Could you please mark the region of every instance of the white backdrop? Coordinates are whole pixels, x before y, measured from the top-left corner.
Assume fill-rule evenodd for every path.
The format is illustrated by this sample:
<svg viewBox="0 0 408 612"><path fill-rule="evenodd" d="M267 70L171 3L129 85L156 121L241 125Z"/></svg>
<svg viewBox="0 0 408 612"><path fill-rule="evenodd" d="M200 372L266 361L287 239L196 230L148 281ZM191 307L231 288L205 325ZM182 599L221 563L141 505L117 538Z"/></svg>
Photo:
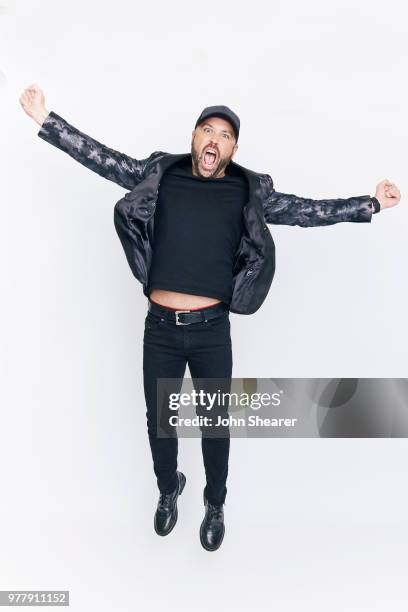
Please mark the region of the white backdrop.
<svg viewBox="0 0 408 612"><path fill-rule="evenodd" d="M169 538L157 538L152 524L157 494L146 430L142 374L142 339L147 300L131 273L113 225L113 207L126 191L90 171L37 136L39 127L22 111L17 98L34 81L45 91L47 106L81 130L115 149L141 159L155 150L189 153L192 130L201 109L212 104L228 104L241 118L239 149L234 160L250 169L271 174L278 191L316 198L374 194L377 183L388 177L403 193L400 205L374 216L371 224L346 223L320 228L269 226L277 248L277 270L269 295L260 310L252 316L231 315L235 377L407 377L407 346L406 231L408 215L406 200L407 13L405 2L329 1L191 3L186 1L145 3L120 0L114 2L1 1L0 8L1 170L2 373L1 400L0 589L70 589L73 610L133 610L137 599L150 611L170 607L208 609L207 605L308 610L406 610L407 596L403 586L408 535L406 490L408 446L404 440L232 440L226 515L226 535L222 548L211 556L199 544L204 478L199 440L181 440L179 463L188 483L179 503L179 523Z"/></svg>

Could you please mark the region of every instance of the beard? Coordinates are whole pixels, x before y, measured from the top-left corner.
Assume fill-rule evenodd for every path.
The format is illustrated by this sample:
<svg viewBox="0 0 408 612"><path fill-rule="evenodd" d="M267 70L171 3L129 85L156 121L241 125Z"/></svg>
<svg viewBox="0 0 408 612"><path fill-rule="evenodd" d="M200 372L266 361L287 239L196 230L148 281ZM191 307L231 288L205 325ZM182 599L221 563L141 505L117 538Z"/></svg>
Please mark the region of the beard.
<svg viewBox="0 0 408 612"><path fill-rule="evenodd" d="M223 173L225 169L230 162L233 156L226 158L219 157L218 161L211 170L206 170L202 167L201 162L203 158L203 151L200 152L195 148L192 142L191 149L192 162L195 173L202 178L216 178Z"/></svg>

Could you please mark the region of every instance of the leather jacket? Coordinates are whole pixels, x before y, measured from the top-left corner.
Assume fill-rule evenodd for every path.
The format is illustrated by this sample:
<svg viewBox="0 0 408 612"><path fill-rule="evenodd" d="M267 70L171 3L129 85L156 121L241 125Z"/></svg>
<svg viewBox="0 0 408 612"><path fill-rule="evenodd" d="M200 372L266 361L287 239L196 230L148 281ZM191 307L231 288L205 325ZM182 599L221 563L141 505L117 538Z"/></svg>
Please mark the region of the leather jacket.
<svg viewBox="0 0 408 612"><path fill-rule="evenodd" d="M239 314L252 314L260 308L270 288L275 272L275 246L267 224L297 225L303 227L312 227L329 225L341 222L372 222L373 206L370 195L366 195L344 198L315 200L275 191L271 175L252 171L231 160L230 164L241 170L249 182L249 199L243 210L244 218L244 232L235 256L233 275L233 293L229 307L231 312ZM113 181L129 191L114 206L114 224L133 275L143 286L143 292L147 296L147 282L152 256L154 229L154 217L161 179L164 173L171 165L184 157L191 157L191 153L177 154L155 151L146 158L139 160L113 150L80 131L51 110L38 132L38 136L62 150L85 166L107 179Z"/></svg>

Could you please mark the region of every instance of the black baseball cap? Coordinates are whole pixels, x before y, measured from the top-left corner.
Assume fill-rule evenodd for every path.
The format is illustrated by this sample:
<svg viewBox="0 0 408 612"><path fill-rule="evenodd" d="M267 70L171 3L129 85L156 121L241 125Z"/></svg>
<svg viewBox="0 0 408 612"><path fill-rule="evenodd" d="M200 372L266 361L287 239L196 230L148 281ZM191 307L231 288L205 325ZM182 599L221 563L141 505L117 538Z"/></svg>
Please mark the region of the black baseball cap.
<svg viewBox="0 0 408 612"><path fill-rule="evenodd" d="M235 132L236 142L238 139L240 127L240 120L238 116L228 107L224 105L217 105L215 106L211 106L204 108L204 109L197 120L195 127L196 127L206 119L213 116L217 116L222 118L230 122Z"/></svg>

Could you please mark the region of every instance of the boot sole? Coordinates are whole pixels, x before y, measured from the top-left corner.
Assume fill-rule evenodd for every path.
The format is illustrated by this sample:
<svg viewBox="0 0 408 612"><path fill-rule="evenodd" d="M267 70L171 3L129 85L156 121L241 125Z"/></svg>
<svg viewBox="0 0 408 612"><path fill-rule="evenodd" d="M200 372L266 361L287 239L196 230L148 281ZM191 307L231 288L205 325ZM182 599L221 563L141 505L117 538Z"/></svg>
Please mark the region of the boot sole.
<svg viewBox="0 0 408 612"><path fill-rule="evenodd" d="M186 483L186 478L184 474L180 472L179 493L178 491L177 498L175 504L175 516L174 521L172 525L169 530L165 533L162 533L157 530L156 526L156 522L154 519L154 528L157 535L164 537L170 534L171 532L174 528L177 522L178 518L178 511L177 504L178 498L182 493Z"/></svg>

